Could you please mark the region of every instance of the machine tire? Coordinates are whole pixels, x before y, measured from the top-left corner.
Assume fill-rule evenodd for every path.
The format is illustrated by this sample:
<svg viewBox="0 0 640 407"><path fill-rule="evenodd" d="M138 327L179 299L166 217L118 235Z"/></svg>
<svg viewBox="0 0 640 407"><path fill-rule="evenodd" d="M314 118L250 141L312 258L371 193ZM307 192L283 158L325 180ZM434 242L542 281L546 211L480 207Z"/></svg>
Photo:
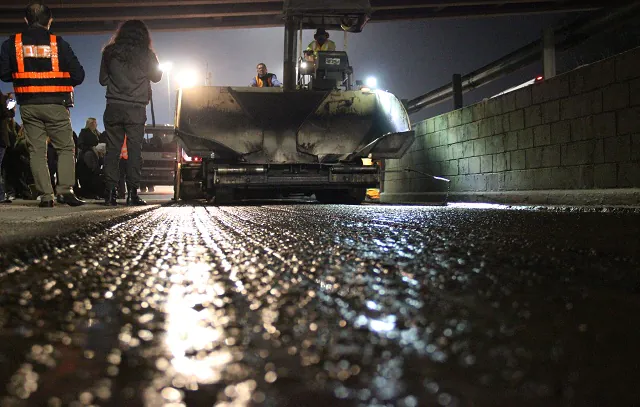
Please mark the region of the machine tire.
<svg viewBox="0 0 640 407"><path fill-rule="evenodd" d="M174 174L174 191L173 200L177 202L180 200L180 189L181 171L181 167L180 165L177 161L176 164Z"/></svg>
<svg viewBox="0 0 640 407"><path fill-rule="evenodd" d="M359 205L366 199L366 188L352 188L344 190L320 190L315 192L316 198L320 203L327 204L336 204Z"/></svg>
<svg viewBox="0 0 640 407"><path fill-rule="evenodd" d="M345 204L352 205L359 205L366 200L366 188L352 188L346 191L346 200Z"/></svg>
<svg viewBox="0 0 640 407"><path fill-rule="evenodd" d="M198 199L199 195L198 194L198 190L191 184L187 184L181 183L179 191L180 197L181 200L186 201L191 201L197 199Z"/></svg>
<svg viewBox="0 0 640 407"><path fill-rule="evenodd" d="M236 195L237 197L236 191L232 188L218 188L220 187L214 189L207 201L208 204L216 206L223 206L228 205L232 203L236 200Z"/></svg>

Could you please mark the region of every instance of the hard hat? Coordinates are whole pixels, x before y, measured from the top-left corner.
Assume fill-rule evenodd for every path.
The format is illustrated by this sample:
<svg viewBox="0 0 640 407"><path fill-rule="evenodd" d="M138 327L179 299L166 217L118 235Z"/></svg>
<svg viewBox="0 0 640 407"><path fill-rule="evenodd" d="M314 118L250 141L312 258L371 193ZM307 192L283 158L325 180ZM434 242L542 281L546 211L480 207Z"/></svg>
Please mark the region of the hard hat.
<svg viewBox="0 0 640 407"><path fill-rule="evenodd" d="M326 35L326 36L328 39L330 35L329 34L324 28L318 28L316 31L315 35L314 33L314 38L316 38L321 35Z"/></svg>

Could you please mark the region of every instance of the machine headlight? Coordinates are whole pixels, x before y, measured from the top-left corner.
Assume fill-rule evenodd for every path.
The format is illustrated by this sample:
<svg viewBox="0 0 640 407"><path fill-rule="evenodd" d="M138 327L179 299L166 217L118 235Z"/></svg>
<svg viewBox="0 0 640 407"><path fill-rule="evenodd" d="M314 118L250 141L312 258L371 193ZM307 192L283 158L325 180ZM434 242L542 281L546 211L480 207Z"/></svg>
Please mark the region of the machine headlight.
<svg viewBox="0 0 640 407"><path fill-rule="evenodd" d="M368 77L365 83L368 88L372 88L372 89L377 87L377 79L374 77Z"/></svg>

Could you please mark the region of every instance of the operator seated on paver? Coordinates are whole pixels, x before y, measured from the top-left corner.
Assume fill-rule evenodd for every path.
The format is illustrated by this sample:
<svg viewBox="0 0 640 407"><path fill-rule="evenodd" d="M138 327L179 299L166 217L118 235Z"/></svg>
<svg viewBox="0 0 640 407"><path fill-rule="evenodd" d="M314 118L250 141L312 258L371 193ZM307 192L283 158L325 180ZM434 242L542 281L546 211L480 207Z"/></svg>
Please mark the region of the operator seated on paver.
<svg viewBox="0 0 640 407"><path fill-rule="evenodd" d="M324 28L319 28L314 35L314 40L308 45L307 50L313 51L313 55L317 57L317 51L335 51L336 47L335 43L331 40L329 40L329 34Z"/></svg>
<svg viewBox="0 0 640 407"><path fill-rule="evenodd" d="M263 63L259 63L256 68L257 72L257 76L253 78L250 84L251 87L280 87L281 84L276 75L268 72L266 65Z"/></svg>

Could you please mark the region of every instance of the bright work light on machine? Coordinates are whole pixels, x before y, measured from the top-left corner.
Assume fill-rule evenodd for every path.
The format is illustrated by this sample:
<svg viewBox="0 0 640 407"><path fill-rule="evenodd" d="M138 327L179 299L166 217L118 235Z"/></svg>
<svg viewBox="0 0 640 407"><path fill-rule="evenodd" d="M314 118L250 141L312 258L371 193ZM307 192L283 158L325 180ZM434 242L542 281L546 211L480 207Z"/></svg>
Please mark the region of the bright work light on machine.
<svg viewBox="0 0 640 407"><path fill-rule="evenodd" d="M181 71L177 76L177 83L180 88L188 88L196 86L198 81L198 75L195 71L191 70Z"/></svg>
<svg viewBox="0 0 640 407"><path fill-rule="evenodd" d="M309 64L305 61L302 61L300 65L300 66L302 69L306 69L308 65Z"/></svg>
<svg viewBox="0 0 640 407"><path fill-rule="evenodd" d="M377 87L377 79L374 77L368 77L365 82L366 86L371 89L373 89Z"/></svg>

